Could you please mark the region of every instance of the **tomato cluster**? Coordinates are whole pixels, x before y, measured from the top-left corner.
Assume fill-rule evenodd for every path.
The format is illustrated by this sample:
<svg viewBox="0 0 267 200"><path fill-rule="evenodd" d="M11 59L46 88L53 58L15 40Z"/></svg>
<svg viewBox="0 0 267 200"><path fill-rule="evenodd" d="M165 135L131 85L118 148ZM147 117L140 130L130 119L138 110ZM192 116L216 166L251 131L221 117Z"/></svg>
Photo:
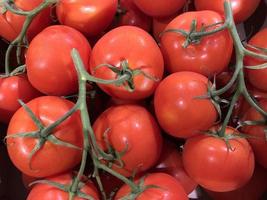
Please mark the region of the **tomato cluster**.
<svg viewBox="0 0 267 200"><path fill-rule="evenodd" d="M2 65L0 77L0 124L7 129L4 139L9 157L15 167L21 172L24 183L28 190L27 200L45 199L52 200L112 199L117 200L129 199L146 200L187 200L191 192L199 188L203 197L218 200L246 199L253 200L259 199L267 189L267 122L267 68L267 28L262 28L247 42L241 41L236 27L237 23L245 23L259 6L261 0L218 0L214 1L194 0L194 2L183 0L107 0L103 1L93 0L13 0L0 3L0 36L11 44L1 46L1 55Z"/></svg>

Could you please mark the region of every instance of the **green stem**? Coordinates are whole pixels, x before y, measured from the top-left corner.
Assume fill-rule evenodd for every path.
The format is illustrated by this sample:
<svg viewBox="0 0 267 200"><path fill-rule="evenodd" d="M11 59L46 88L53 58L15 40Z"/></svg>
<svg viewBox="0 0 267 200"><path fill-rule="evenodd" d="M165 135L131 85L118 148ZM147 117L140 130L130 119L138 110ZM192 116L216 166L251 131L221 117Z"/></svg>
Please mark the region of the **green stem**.
<svg viewBox="0 0 267 200"><path fill-rule="evenodd" d="M11 11L15 11L16 14L26 15L26 18L21 31L17 37L16 38L16 39L11 42L7 49L5 57L5 71L6 75L9 75L10 71L9 66L10 65L9 61L11 52L14 46L21 46L23 40L26 36L26 33L29 27L35 16L41 12L43 10L53 4L57 2L57 0L45 0L44 2L37 7L31 11L27 11L27 12L19 10L13 10ZM6 8L11 8L9 7L8 7ZM12 7L11 9L13 9Z"/></svg>

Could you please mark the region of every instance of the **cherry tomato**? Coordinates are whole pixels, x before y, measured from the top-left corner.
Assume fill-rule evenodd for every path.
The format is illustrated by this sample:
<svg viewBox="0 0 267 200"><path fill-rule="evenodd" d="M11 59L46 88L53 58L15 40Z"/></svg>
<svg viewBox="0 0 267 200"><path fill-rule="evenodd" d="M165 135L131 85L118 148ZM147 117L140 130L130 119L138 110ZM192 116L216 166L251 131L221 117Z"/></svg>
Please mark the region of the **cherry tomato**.
<svg viewBox="0 0 267 200"><path fill-rule="evenodd" d="M152 167L158 160L161 152L162 140L159 127L151 114L143 107L136 105L122 105L120 106L110 107L100 115L93 125L93 127L98 143L104 151L108 151L109 147L118 153L122 153L121 160L124 163L122 168L119 167L119 162L116 161L112 166L113 169L126 176L132 176L133 172L140 173Z"/></svg>
<svg viewBox="0 0 267 200"><path fill-rule="evenodd" d="M7 11L2 14L0 14L0 36L1 36L7 40L10 41L14 40L19 34L20 33L22 28L25 21L25 16L15 14L9 11ZM30 41L36 35L46 27L50 25L51 24L51 20L50 16L51 8L47 8L43 10L34 18L27 32L27 39ZM29 11L32 10L40 5L43 1L44 0L26 0L28 1L20 0L15 0L14 3L17 8L25 11ZM0 6L0 10L4 8Z"/></svg>
<svg viewBox="0 0 267 200"><path fill-rule="evenodd" d="M256 9L260 2L260 0L230 0L231 5L234 19L236 23L239 23L244 21L251 16ZM224 1L226 0L215 0L211 1L203 0L195 0L194 2L197 10L212 10L217 12L221 14L222 15L224 15Z"/></svg>
<svg viewBox="0 0 267 200"><path fill-rule="evenodd" d="M267 156L266 158L267 150L267 143L265 130L266 126L244 126L242 130L247 134L253 137L254 138L248 138L249 141L253 149L256 159L256 161L260 164L265 168L267 168ZM258 113L253 107L249 108L244 117L242 121L248 121L246 120L253 121L264 120L260 113ZM266 111L267 111L267 100L263 98L260 102L261 107Z"/></svg>
<svg viewBox="0 0 267 200"><path fill-rule="evenodd" d="M209 195L210 196L211 196L213 200L259 200L267 189L267 173L266 169L263 168L256 164L255 169L253 175L249 182L242 187L236 190L229 192L219 192L207 191Z"/></svg>
<svg viewBox="0 0 267 200"><path fill-rule="evenodd" d="M33 188L30 192L27 198L27 200L37 200L35 199L42 200L68 200L69 198L69 193L68 193L53 186L48 184L43 183L39 183L35 185L34 186ZM99 195L97 190L92 182L88 181L83 185L79 191L91 197L91 198L95 200L100 200ZM52 177L47 180L51 181L68 186L70 186L73 179L73 178L71 174L62 174L64 175L60 175L53 177ZM82 197L74 196L76 197L72 200L83 200L86 198L80 198Z"/></svg>
<svg viewBox="0 0 267 200"><path fill-rule="evenodd" d="M82 151L79 149L56 144L51 142L50 140L46 140L43 146L31 157L29 156L38 142L38 138L30 137L9 137L15 134L19 134L37 131L38 129L34 122L22 106L13 116L9 124L7 134L7 149L10 158L16 167L24 173L33 177L45 177L60 173L71 169L80 162ZM51 124L60 118L75 105L71 102L60 97L46 96L42 96L34 99L27 103L27 105L41 122L45 127ZM76 112L53 130L50 134L54 136L59 140L73 145L79 148L82 148L83 142L83 134L81 121L79 112Z"/></svg>
<svg viewBox="0 0 267 200"><path fill-rule="evenodd" d="M4 78L0 78L0 122L6 123L7 124L10 120L15 111L21 107L21 106L17 100L21 100L25 103L36 97L41 96L41 93L34 88L33 87L29 82L26 75L24 73L23 75L13 76L8 77Z"/></svg>
<svg viewBox="0 0 267 200"><path fill-rule="evenodd" d="M207 95L208 87L208 79L203 75L192 72L176 72L166 77L159 85L155 92L154 99L154 105L156 116L161 127L169 134L173 136L183 138L187 138L200 133L200 131L207 130L214 124L217 118L217 112L211 100L207 98L199 98Z"/></svg>
<svg viewBox="0 0 267 200"><path fill-rule="evenodd" d="M193 42L186 47L186 37L181 34L173 32L167 32L162 35L161 40L161 48L164 58L166 69L171 73L179 71L191 71L195 72L200 73L208 77L213 77L214 75L226 70L230 61L233 47L233 43L230 35L228 31L224 30L211 35L202 37ZM180 15L175 18L168 25L164 30L176 29L180 29L189 32L192 26L193 19L196 21L196 31L200 31L204 27L210 26L205 29L210 31L221 25L211 26L211 25L216 23L223 22L223 18L216 12L206 10L208 11L201 11L187 12Z"/></svg>
<svg viewBox="0 0 267 200"><path fill-rule="evenodd" d="M252 176L254 169L254 155L251 147L246 139L240 138L228 139L229 145L228 147L224 139L213 136L205 135L204 134L188 138L184 146L183 157L183 161L185 169L189 175L191 177L201 186L212 191L225 192L235 190L241 187L249 181ZM228 126L224 134L230 135L237 134L238 131Z"/></svg>
<svg viewBox="0 0 267 200"><path fill-rule="evenodd" d="M186 172L183 166L182 159L182 155L179 151L178 147L173 143L167 140L164 140L164 144L162 150L161 156L157 164L152 170L154 172L159 172L166 173L172 176L178 181L180 182L185 190L186 193L189 194L197 187L197 185L189 176Z"/></svg>
<svg viewBox="0 0 267 200"><path fill-rule="evenodd" d="M267 92L267 69L247 69L246 72L247 77L250 84L254 87L265 92ZM267 34L267 28L264 28L257 33L249 40L248 44L257 47L263 48L267 48L267 44L266 40ZM244 61L245 65L250 66L252 66L262 64L266 62L266 61L250 57L246 57ZM248 48L248 49L258 53L264 54L264 53L258 50L250 48Z"/></svg>
<svg viewBox="0 0 267 200"><path fill-rule="evenodd" d="M179 10L185 5L186 1L187 0L163 0L165 1L159 0L133 0L134 2L138 7L138 8L146 14L150 16L157 17L164 17L169 16L173 14Z"/></svg>
<svg viewBox="0 0 267 200"><path fill-rule="evenodd" d="M157 188L151 188L147 189L135 198L137 200L159 200L157 199L164 200L188 200L187 194L185 192L181 184L176 179L169 175L164 173L152 173L144 177L144 186L152 185L157 186L159 187ZM127 185L123 185L117 193L114 200L118 200L130 194L131 190L129 186Z"/></svg>
<svg viewBox="0 0 267 200"><path fill-rule="evenodd" d="M130 91L123 85L119 86L115 85L110 85L98 84L101 89L112 97L124 99L142 99L152 95L163 75L163 69L164 67L162 53L154 40L148 33L141 29L133 26L121 26L107 33L97 42L92 51L92 55L90 61L90 71L93 76L108 80L112 80L118 78L119 76L106 66L96 67L102 64L109 64L115 66L118 70L122 70L122 61L127 61L129 70L140 70L147 75L139 74L133 76L134 91Z"/></svg>
<svg viewBox="0 0 267 200"><path fill-rule="evenodd" d="M70 27L62 25L55 25L49 27L45 29L34 38L30 44L26 56L26 64L27 72L29 80L34 87L43 93L49 95L68 95L74 93L78 90L78 86L77 73L74 66L71 56L71 49L76 48L79 52L86 69L88 69L89 60L90 56L91 48L85 37L81 33Z"/></svg>
<svg viewBox="0 0 267 200"><path fill-rule="evenodd" d="M60 23L74 28L80 31L85 35L89 37L97 35L106 29L111 23L116 12L118 1L116 0L107 0L103 1L95 0L61 0L57 5L56 12Z"/></svg>

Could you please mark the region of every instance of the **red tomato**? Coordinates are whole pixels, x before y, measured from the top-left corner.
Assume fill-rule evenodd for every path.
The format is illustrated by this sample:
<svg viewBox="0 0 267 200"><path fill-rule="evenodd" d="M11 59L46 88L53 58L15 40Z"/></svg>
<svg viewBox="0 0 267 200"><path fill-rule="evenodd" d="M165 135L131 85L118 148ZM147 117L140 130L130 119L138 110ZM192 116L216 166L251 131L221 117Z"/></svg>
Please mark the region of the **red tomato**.
<svg viewBox="0 0 267 200"><path fill-rule="evenodd" d="M4 12L6 13L0 14L0 36L1 36L7 40L10 41L14 40L17 37L21 30L24 22L25 20L25 16L15 14L9 11ZM35 17L30 26L27 32L27 39L30 40L41 31L46 27L50 25L51 21L50 14L51 10L50 8L46 8L39 14ZM16 7L25 11L29 11L32 10L38 6L44 1L42 0L26 0L28 1L20 0L15 0L14 3ZM0 10L2 9L0 5Z"/></svg>
<svg viewBox="0 0 267 200"><path fill-rule="evenodd" d="M104 151L108 151L108 146L106 145L104 132L105 133L107 140L112 148L118 152L125 152L121 159L124 164L123 168L118 168L118 162L116 161L112 168L125 176L131 176L135 170L136 173L142 172L152 167L158 160L161 152L162 140L159 127L151 114L143 107L136 105L123 105L119 106L111 107L102 113L93 125L93 127L98 143Z"/></svg>
<svg viewBox="0 0 267 200"><path fill-rule="evenodd" d="M21 106L18 101L19 99L26 103L32 99L36 97L41 96L41 93L34 88L32 86L29 82L26 75L20 75L16 76L13 76L4 78L0 78L0 122L6 123L7 124L10 120L15 111L21 107Z"/></svg>
<svg viewBox="0 0 267 200"><path fill-rule="evenodd" d="M37 177L45 177L60 173L71 169L80 162L82 151L77 149L72 148L61 145L57 145L47 140L40 150L30 159L30 154L38 141L38 138L28 137L19 137L15 138L9 137L7 140L7 148L10 158L16 167L24 173L30 176ZM75 105L71 102L60 97L46 96L32 99L27 105L41 122L46 126L50 125L61 117ZM82 148L83 142L83 136L82 125L79 112L76 112L72 115L50 133L60 140ZM38 130L34 122L22 107L13 115L13 116L9 124L7 134L9 136L16 134L30 132Z"/></svg>
<svg viewBox="0 0 267 200"><path fill-rule="evenodd" d="M68 200L69 198L69 193L68 193L57 188L51 185L42 183L37 183L39 184L34 185L33 189L30 192L27 198L27 200L37 200L35 199L42 200ZM92 182L88 181L85 183L79 191L91 197L95 200L99 200L100 199L97 190ZM48 180L51 181L61 184L70 186L73 179L72 175L70 174L65 174L61 175L49 178ZM81 198L77 196L73 199L76 200L85 200L85 198Z"/></svg>
<svg viewBox="0 0 267 200"><path fill-rule="evenodd" d="M74 66L71 56L71 49L76 48L79 52L86 69L88 69L89 60L90 56L91 48L85 37L81 33L70 27L65 26L61 25L55 25L47 28L37 35L32 41L29 46L26 56L26 64L27 72L29 80L34 87L43 93L50 95L68 95L74 93L78 90L78 86L77 73Z"/></svg>
<svg viewBox="0 0 267 200"><path fill-rule="evenodd" d="M239 188L246 184L252 176L254 169L254 155L250 145L246 139L242 138L228 139L231 149L228 148L225 140L217 137L205 135L197 135L199 136L192 137L187 140L184 146L183 157L183 161L185 169L190 176L200 185L205 188L214 191L221 192L225 192L234 190ZM239 132L231 127L227 127L226 132L227 135L232 134L238 133Z"/></svg>
<svg viewBox="0 0 267 200"><path fill-rule="evenodd" d="M246 72L247 77L250 84L254 87L265 92L267 92L267 69L247 69ZM263 48L267 48L267 43L266 39L267 35L267 28L265 28L261 30L252 37L248 43L249 44L258 47ZM246 57L244 61L245 65L250 66L262 64L266 62L266 61L250 57ZM254 49L248 48L249 49L255 52L259 53L264 54L263 52Z"/></svg>
<svg viewBox="0 0 267 200"><path fill-rule="evenodd" d="M161 82L156 90L154 98L154 106L156 115L159 123L164 130L169 134L173 136L183 138L187 138L200 133L200 131L207 130L214 124L217 118L217 112L210 99L197 98L201 96L207 95L208 88L208 79L202 75L192 72L178 72L172 74L167 77Z"/></svg>
<svg viewBox="0 0 267 200"><path fill-rule="evenodd" d="M164 140L164 144L162 150L161 156L157 165L151 170L154 172L159 172L166 173L172 176L178 181L180 182L185 190L186 193L189 194L197 187L197 185L189 176L184 169L182 161L182 155L179 151L177 146L173 143L167 140Z"/></svg>
<svg viewBox="0 0 267 200"><path fill-rule="evenodd" d="M107 0L103 1L95 0L61 0L57 5L57 9L56 9L58 20L59 18L60 23L74 28L80 31L85 35L89 37L89 36L93 36L97 35L106 29L111 23L116 12L118 1L116 0Z"/></svg>
<svg viewBox="0 0 267 200"><path fill-rule="evenodd" d="M164 17L169 16L173 14L179 10L185 5L186 1L187 0L163 0L165 1L159 0L133 0L134 2L138 7L138 8L146 14L150 16L157 17Z"/></svg>
<svg viewBox="0 0 267 200"><path fill-rule="evenodd" d="M148 75L159 80L162 78L164 65L162 55L160 50L153 38L148 33L141 29L133 26L121 26L107 33L97 42L92 51L92 55L90 61L90 70L91 74L98 78L109 80L117 79L119 76L110 69L105 66L96 69L96 66L103 64L109 64L121 69L121 63L123 60L127 60L131 70L139 69ZM140 74L133 77L133 83L135 87L133 92L126 89L124 85L120 86L98 84L100 88L112 97L124 99L142 99L152 95L158 84L158 81L154 80L143 75Z"/></svg>
<svg viewBox="0 0 267 200"><path fill-rule="evenodd" d="M236 23L239 23L244 21L251 16L256 9L260 2L260 0L230 0L231 5L233 14L234 15L234 19ZM217 12L221 14L222 15L224 15L224 1L226 0L214 0L210 1L204 0L195 0L194 2L197 10L212 10Z"/></svg>
<svg viewBox="0 0 267 200"><path fill-rule="evenodd" d="M182 186L176 179L169 175L164 173L154 173L150 174L145 177L144 186L152 185L160 187L158 188L150 188L141 193L136 199L137 200L188 200L187 194L185 192ZM127 185L123 185L117 193L114 200L118 200L125 196L130 194L131 190L129 186Z"/></svg>
<svg viewBox="0 0 267 200"><path fill-rule="evenodd" d="M266 127L262 126L244 126L242 130L247 134L257 138L248 138L249 141L253 149L256 159L256 161L260 164L265 168L267 168L267 155L266 157L267 151L267 144L266 135L264 131ZM264 119L261 114L257 112L254 108L251 107L245 114L243 121L249 120L250 121L264 120ZM260 104L262 108L266 111L267 111L267 99L265 99L260 101Z"/></svg>
<svg viewBox="0 0 267 200"><path fill-rule="evenodd" d="M230 35L228 31L224 30L208 36L203 37L197 42L192 43L186 47L182 46L186 43L186 37L178 33L168 32L162 35L161 40L161 48L164 58L166 69L171 73L179 71L191 71L195 72L200 73L208 77L212 77L214 75L226 70L230 61L233 47L233 43ZM204 26L209 26L215 23L222 22L223 18L217 13L213 11L195 11L193 12L187 12L182 14L178 16L173 20L169 23L165 30L174 29L180 29L189 32L191 28L193 20L196 20L197 25L196 26L197 32ZM212 30L221 25L219 25L207 28L207 30Z"/></svg>
<svg viewBox="0 0 267 200"><path fill-rule="evenodd" d="M256 164L254 172L252 177L248 183L242 187L236 190L229 192L217 192L207 191L209 195L210 196L211 196L213 200L259 200L267 189L267 171L263 168L257 165Z"/></svg>
<svg viewBox="0 0 267 200"><path fill-rule="evenodd" d="M166 27L178 14L176 12L175 14L167 17L161 18L153 18L153 35L156 40L156 41L160 41L160 39L159 35L163 32Z"/></svg>
<svg viewBox="0 0 267 200"><path fill-rule="evenodd" d="M150 31L152 23L152 18L146 15L138 9L136 5L134 4L133 0L121 0L120 3L120 8L121 10L126 13L122 13L119 17L118 24L119 26L126 25L136 26L143 29L148 32Z"/></svg>

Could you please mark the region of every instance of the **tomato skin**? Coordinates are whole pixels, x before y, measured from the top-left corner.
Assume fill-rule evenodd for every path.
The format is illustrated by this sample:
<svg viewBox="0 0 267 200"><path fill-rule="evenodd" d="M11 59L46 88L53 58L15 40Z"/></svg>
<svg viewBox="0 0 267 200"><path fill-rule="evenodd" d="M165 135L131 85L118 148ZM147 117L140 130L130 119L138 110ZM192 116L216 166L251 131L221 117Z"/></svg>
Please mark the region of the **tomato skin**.
<svg viewBox="0 0 267 200"><path fill-rule="evenodd" d="M93 125L93 127L96 137L98 143L103 150L107 152L107 146L104 139L104 134L107 129L111 129L107 133L107 138L110 144L116 151L121 152L127 148L126 153L120 158L124 163L124 167L120 168L115 165L111 167L122 175L130 177L135 169L137 173L143 172L148 169L152 167L158 160L160 155L162 144L162 139L159 128L155 120L151 114L144 108L140 106L136 105L122 105L120 106L110 107L100 115ZM149 149L146 148L149 146Z"/></svg>
<svg viewBox="0 0 267 200"><path fill-rule="evenodd" d="M252 176L254 169L254 155L251 147L246 139L240 138L230 139L229 143L231 146L232 150L227 148L226 142L223 139L212 136L204 135L197 135L199 136L192 137L187 140L184 146L183 157L183 161L185 169L189 175L191 177L200 185L205 188L213 191L220 192L225 192L234 190L239 188L246 184ZM237 133L237 130L227 126L226 134L233 134Z"/></svg>
<svg viewBox="0 0 267 200"><path fill-rule="evenodd" d="M164 68L163 57L157 44L149 34L140 28L132 26L122 26L117 28L116 28L106 34L97 42L92 51L90 62L90 73L96 77L108 80L112 80L118 78L116 74L106 67L103 67L95 69L98 65L107 63L120 68L120 62L125 59L128 61L130 70L140 69L148 75L161 80ZM148 78L141 74L133 77L135 88L133 92L128 91L124 86L107 85L99 84L98 85L101 89L109 95L116 98L137 100L138 99L142 99L152 95L159 82Z"/></svg>
<svg viewBox="0 0 267 200"><path fill-rule="evenodd" d="M192 179L186 172L183 166L182 159L182 155L179 151L176 145L168 140L164 140L164 142L161 155L159 160L157 164L152 170L154 172L159 172L166 173L170 175L180 182L185 190L186 193L189 194L197 187L197 184Z"/></svg>
<svg viewBox="0 0 267 200"><path fill-rule="evenodd" d="M79 163L81 159L82 151L76 149L53 144L49 141L46 141L42 148L34 155L30 162L30 154L39 139L34 138L27 138L19 137L15 138L9 137L7 140L7 149L10 158L16 167L26 175L34 177L45 177L64 172L72 168ZM41 122L46 126L50 125L61 117L73 107L73 103L63 98L50 96L42 96L34 99L27 103L27 105ZM78 147L82 148L83 142L83 137L82 126L79 112L76 112L72 115L50 133L60 140L70 143ZM38 129L32 120L21 106L12 117L8 127L7 135L36 131Z"/></svg>
<svg viewBox="0 0 267 200"><path fill-rule="evenodd" d="M160 188L151 188L146 190L135 199L138 200L188 200L187 194L185 192L182 186L176 179L169 175L164 173L151 173L153 174L148 174L145 178L144 184L145 186L150 185L155 185L159 187ZM123 185L117 193L114 200L118 200L131 192L130 187L127 185Z"/></svg>
<svg viewBox="0 0 267 200"><path fill-rule="evenodd" d="M262 195L266 192L267 188L267 170L258 165L256 165L255 168L254 172L252 177L247 184L240 188L236 190L229 192L216 192L208 191L206 190L213 200L257 200L261 199Z"/></svg>
<svg viewBox="0 0 267 200"><path fill-rule="evenodd" d="M148 32L150 31L152 25L152 21L151 17L148 16L139 10L139 8L134 4L133 0L121 0L120 3L120 7L122 10L126 10L126 13L121 15L118 24L120 26L127 25L136 26Z"/></svg>
<svg viewBox="0 0 267 200"><path fill-rule="evenodd" d="M68 200L70 195L66 192L56 188L50 185L41 183L37 183L30 192L27 198L27 200L37 200L35 199L42 200ZM90 196L95 200L100 200L99 195L96 188L92 182L88 181L81 189L80 191ZM66 185L70 185L73 178L71 174L67 173L69 174L64 174L48 178L49 181L51 181ZM76 196L73 200L84 200L84 198L81 198Z"/></svg>
<svg viewBox="0 0 267 200"><path fill-rule="evenodd" d="M9 41L13 40L17 37L21 30L23 26L23 24L25 20L25 16L15 14L9 11L4 12L6 13L0 15L0 36L4 38ZM51 24L51 20L50 16L51 8L46 8L37 15L32 22L27 32L27 39L30 41L36 35L46 27L50 25ZM35 8L43 2L43 0L30 0L26 1L22 0L15 0L14 2L17 8L27 11L33 10Z"/></svg>
<svg viewBox="0 0 267 200"><path fill-rule="evenodd" d="M173 14L182 8L186 2L186 0L163 0L165 1L159 0L133 0L137 7L146 14L153 17L164 17L169 16Z"/></svg>
<svg viewBox="0 0 267 200"><path fill-rule="evenodd" d="M76 48L79 52L83 62L87 71L88 67L91 49L90 45L86 39L81 33L70 27L62 25L55 25L49 27L45 29L34 38L30 44L26 56L26 64L27 72L29 80L34 87L43 93L49 95L54 95L58 96L67 95L75 93L78 89L77 73L74 66L71 56L71 49Z"/></svg>
<svg viewBox="0 0 267 200"><path fill-rule="evenodd" d="M249 82L252 86L256 88L265 92L267 92L267 69L262 69L258 70L254 69L248 69L245 71ZM249 40L248 44L258 47L265 48L267 48L267 44L266 40L267 34L267 28L264 28L257 33ZM249 57L245 57L244 64L248 66L250 66L262 64L266 62L266 61ZM258 53L264 54L265 53L249 48L248 49Z"/></svg>
<svg viewBox="0 0 267 200"><path fill-rule="evenodd" d="M118 1L116 0L107 0L103 1L95 0L61 0L57 5L56 9L58 20L59 18L60 23L74 28L82 32L85 36L89 37L96 36L107 28L110 24L116 12Z"/></svg>
<svg viewBox="0 0 267 200"><path fill-rule="evenodd" d="M251 16L256 9L260 2L260 0L230 0L231 5L234 18L235 22L238 23L239 23L244 21ZM197 10L212 10L217 12L221 14L222 15L224 15L224 0L215 0L211 1L203 0L196 0L194 1L196 9Z"/></svg>
<svg viewBox="0 0 267 200"><path fill-rule="evenodd" d="M233 48L233 44L229 31L225 30L209 36L202 37L199 43L195 44L191 44L185 48L183 46L186 40L185 36L181 35L181 34L169 32L162 35L161 40L161 48L164 58L165 66L167 70L171 73L182 71L191 71L199 73L204 75L208 77L213 77L214 75L226 70L230 61L232 53ZM217 13L213 11L194 11L190 12L187 12L180 15L173 19L164 30L175 29L181 29L185 31L190 31L191 25L193 20L197 20L197 30L199 31L203 25L206 26L223 21L223 18ZM206 30L212 30L217 27L215 26L211 27ZM222 55L224 55L222 59Z"/></svg>
<svg viewBox="0 0 267 200"><path fill-rule="evenodd" d="M0 122L6 123L7 124L10 120L15 111L21 107L21 106L18 101L19 99L26 103L32 99L36 97L41 96L41 93L34 88L33 87L29 82L26 75L24 73L23 75L13 76L4 78L0 78L0 114L1 112L0 118Z"/></svg>
<svg viewBox="0 0 267 200"><path fill-rule="evenodd" d="M155 92L154 99L154 105L156 116L161 127L169 134L176 137L183 138L187 138L200 133L200 131L207 130L214 124L217 118L217 112L210 99L199 99L196 97L207 95L208 88L207 90L208 79L203 75L192 72L176 72L166 77L159 85Z"/></svg>
<svg viewBox="0 0 267 200"><path fill-rule="evenodd" d="M264 126L246 126L242 128L242 131L247 134L257 138L247 138L250 143L254 152L256 160L259 164L265 168L267 168L267 160L266 156L267 152L267 142L265 138ZM247 121L247 120L251 121L264 120L260 113L257 112L254 108L250 107L245 114L242 120L243 121ZM264 99L259 102L262 108L266 111L267 109L267 100L265 99Z"/></svg>

